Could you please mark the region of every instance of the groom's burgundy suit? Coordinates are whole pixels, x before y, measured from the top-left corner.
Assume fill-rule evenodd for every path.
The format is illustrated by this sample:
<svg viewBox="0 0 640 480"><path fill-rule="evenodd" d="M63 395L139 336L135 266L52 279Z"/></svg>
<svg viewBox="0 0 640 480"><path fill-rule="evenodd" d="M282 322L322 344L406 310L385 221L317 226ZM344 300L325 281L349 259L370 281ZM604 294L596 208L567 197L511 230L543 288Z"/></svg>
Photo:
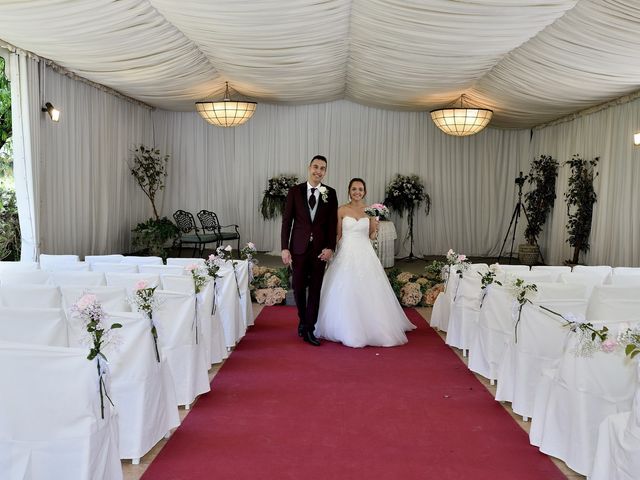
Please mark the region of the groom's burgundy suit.
<svg viewBox="0 0 640 480"><path fill-rule="evenodd" d="M329 249L335 252L336 242L337 216L338 202L335 190L325 185L320 185L327 188L325 200L320 193L316 208L315 216L312 221L307 195L307 182L291 187L288 193L282 219L281 240L281 248L290 250L292 258L293 287L300 323L304 331L313 332L317 319L319 307L320 293L326 264L318 258L323 249ZM308 296L305 294L308 287Z"/></svg>

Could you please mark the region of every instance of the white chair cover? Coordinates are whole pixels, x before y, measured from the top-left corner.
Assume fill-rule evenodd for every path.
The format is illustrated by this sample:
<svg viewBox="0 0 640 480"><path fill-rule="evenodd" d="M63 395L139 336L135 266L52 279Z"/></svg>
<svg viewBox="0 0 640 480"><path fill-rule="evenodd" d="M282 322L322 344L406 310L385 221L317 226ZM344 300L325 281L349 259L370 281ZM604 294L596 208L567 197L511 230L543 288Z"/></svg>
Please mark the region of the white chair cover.
<svg viewBox="0 0 640 480"><path fill-rule="evenodd" d="M485 273L489 268L485 266L472 266L468 271L464 272L463 277L460 281L453 303L449 321L446 339L447 344L461 349L464 351L470 348L477 332L477 325L480 308L480 302L482 294L481 285L481 274Z"/></svg>
<svg viewBox="0 0 640 480"><path fill-rule="evenodd" d="M640 388L637 386L633 401L631 411L608 416L600 425L593 467L589 480L636 480L640 478ZM636 368L638 380L637 385L640 385L640 367L637 363Z"/></svg>
<svg viewBox="0 0 640 480"><path fill-rule="evenodd" d="M445 290L437 296L436 300L433 307L430 322L431 327L440 331L447 332L448 328L449 320L453 302L453 297L460 279L452 267L448 267L449 272L446 277L445 282Z"/></svg>
<svg viewBox="0 0 640 480"><path fill-rule="evenodd" d="M98 263L120 263L124 257L122 254L111 254L109 255L89 255L85 256L84 261L91 264Z"/></svg>
<svg viewBox="0 0 640 480"><path fill-rule="evenodd" d="M16 308L0 307L0 341L39 345L66 347L69 345L68 341L66 317L61 308Z"/></svg>
<svg viewBox="0 0 640 480"><path fill-rule="evenodd" d="M159 306L153 311L153 319L156 324L161 348L161 353L168 363L171 370L178 405L190 405L197 395L210 391L208 376L207 372L210 364L205 358L205 351L200 331L196 331L195 297L192 295L162 290L155 290L159 300Z"/></svg>
<svg viewBox="0 0 640 480"><path fill-rule="evenodd" d="M575 265L572 270L574 273L595 275L602 278L602 284L607 283L608 278L612 275L613 269L609 266L595 266Z"/></svg>
<svg viewBox="0 0 640 480"><path fill-rule="evenodd" d="M238 285L234 271L230 262L226 262L220 269L218 273L221 277L216 280L216 302L215 315L218 322L222 324L227 348L231 348L237 344L246 332L246 327L245 318L242 312L240 304L241 297L238 293Z"/></svg>
<svg viewBox="0 0 640 480"><path fill-rule="evenodd" d="M576 315L584 315L586 308L586 300L580 297L584 294L584 287L580 285L565 285L549 283L563 288L567 299L559 299L541 295L535 301L535 305L527 304L523 307L520 321L518 325L517 343L513 335L508 343L497 376L496 401L512 401L512 411L528 419L533 416L534 401L543 369L554 368L562 355L569 331L562 319L540 308L541 305L561 314L572 313ZM557 291L554 296L559 296Z"/></svg>
<svg viewBox="0 0 640 480"><path fill-rule="evenodd" d="M142 265L163 265L163 261L161 257L155 256L126 256L122 259L122 263L129 264L134 264L139 266Z"/></svg>
<svg viewBox="0 0 640 480"><path fill-rule="evenodd" d="M594 287L589 300L586 314L588 321L629 321L640 320L640 287L622 287L606 285L602 285Z"/></svg>
<svg viewBox="0 0 640 480"><path fill-rule="evenodd" d="M556 274L550 271L539 270L533 271L525 271L507 272L505 282L509 283L517 279L523 280L527 283L533 283L537 284L543 282L553 282L555 277L557 278Z"/></svg>
<svg viewBox="0 0 640 480"><path fill-rule="evenodd" d="M65 271L61 272L52 272L50 276L50 282L54 285L59 287L70 286L94 287L97 286L106 286L106 281L104 273L100 272L85 272Z"/></svg>
<svg viewBox="0 0 640 480"><path fill-rule="evenodd" d="M553 276L550 281L555 282L559 282L560 280L559 278L561 274L567 273L571 273L571 266L553 266L541 265L539 266L532 266L531 271L534 272L542 272L551 273Z"/></svg>
<svg viewBox="0 0 640 480"><path fill-rule="evenodd" d="M604 282L604 277L601 275L595 275L592 273L588 273L572 272L570 273L564 273L560 275L560 282L565 283L579 283L585 285L587 288L587 296L590 296L592 291L595 286L602 285Z"/></svg>
<svg viewBox="0 0 640 480"><path fill-rule="evenodd" d="M241 261L234 261L236 269L239 287L240 287L240 307L241 315L244 319L245 327L254 326L254 321L253 310L249 287L249 272L250 264L246 259Z"/></svg>
<svg viewBox="0 0 640 480"><path fill-rule="evenodd" d="M136 264L112 263L101 262L99 263L91 263L91 270L97 272L112 273L138 273L138 267Z"/></svg>
<svg viewBox="0 0 640 480"><path fill-rule="evenodd" d="M514 300L512 293L507 287L491 284L479 311L477 331L469 352L469 360L468 365L470 370L491 380L495 380L507 343L511 337L511 333L513 328L512 311Z"/></svg>
<svg viewBox="0 0 640 480"><path fill-rule="evenodd" d="M184 275L186 271L185 271L184 267L177 265L139 265L138 267L140 273L163 275L161 274L180 275Z"/></svg>
<svg viewBox="0 0 640 480"><path fill-rule="evenodd" d="M0 348L0 384L4 386L0 398L0 475L7 480L85 480L89 479L122 480L122 469L118 453L118 429L114 411L105 398L105 419L101 418L96 362L87 360L87 349L79 349L19 344L1 343Z"/></svg>
<svg viewBox="0 0 640 480"><path fill-rule="evenodd" d="M48 270L57 264L64 263L75 263L79 262L79 255L60 255L44 254L40 254L39 258L40 268L43 270Z"/></svg>
<svg viewBox="0 0 640 480"><path fill-rule="evenodd" d="M206 261L202 258L189 258L175 257L167 258L166 264L169 265L180 266L185 267L194 264L202 265Z"/></svg>
<svg viewBox="0 0 640 480"><path fill-rule="evenodd" d="M118 412L119 438L119 454L121 459L138 459L143 456L172 429L178 427L180 422L173 382L169 367L164 359L158 363L151 328L151 324L148 318L138 313L111 313L108 321L122 324L122 328L117 331L120 341L117 349L110 351L108 356L111 379L110 395Z"/></svg>
<svg viewBox="0 0 640 480"><path fill-rule="evenodd" d="M632 274L615 274L610 277L610 284L616 286L625 286L640 287L640 275Z"/></svg>
<svg viewBox="0 0 640 480"><path fill-rule="evenodd" d="M499 264L497 269L506 272L529 272L530 270L529 266L527 265L517 265L503 264Z"/></svg>
<svg viewBox="0 0 640 480"><path fill-rule="evenodd" d="M48 284L50 280L50 273L42 270L34 270L30 271L8 271L0 272L0 285L10 285L43 284Z"/></svg>
<svg viewBox="0 0 640 480"><path fill-rule="evenodd" d="M90 264L86 262L77 262L69 262L51 263L45 267L44 265L41 269L50 272L90 272Z"/></svg>
<svg viewBox="0 0 640 480"><path fill-rule="evenodd" d="M57 287L48 285L8 285L4 286L0 286L0 305L5 307L28 308L62 308L62 302L61 295Z"/></svg>
<svg viewBox="0 0 640 480"><path fill-rule="evenodd" d="M32 262L24 261L26 262L18 261L0 261L0 273L4 272L27 271L39 270L39 264L36 262Z"/></svg>
<svg viewBox="0 0 640 480"><path fill-rule="evenodd" d="M134 290L137 283L143 281L147 283L148 287L158 287L160 284L160 278L158 274L128 273L105 273L106 281L108 286L113 286L124 287L128 293L132 293Z"/></svg>
<svg viewBox="0 0 640 480"><path fill-rule="evenodd" d="M640 267L614 267L612 270L612 274L613 276L618 275L622 275L626 276L631 275L640 275Z"/></svg>
<svg viewBox="0 0 640 480"><path fill-rule="evenodd" d="M592 357L582 357L575 354L579 335L571 333L557 369L544 371L536 394L530 432L530 440L533 445L539 446L542 452L561 459L574 471L588 476L591 472L596 445L599 425L607 416L630 410L633 396L636 389L635 365L620 352L614 353L595 352ZM596 329L602 325L595 323Z"/></svg>

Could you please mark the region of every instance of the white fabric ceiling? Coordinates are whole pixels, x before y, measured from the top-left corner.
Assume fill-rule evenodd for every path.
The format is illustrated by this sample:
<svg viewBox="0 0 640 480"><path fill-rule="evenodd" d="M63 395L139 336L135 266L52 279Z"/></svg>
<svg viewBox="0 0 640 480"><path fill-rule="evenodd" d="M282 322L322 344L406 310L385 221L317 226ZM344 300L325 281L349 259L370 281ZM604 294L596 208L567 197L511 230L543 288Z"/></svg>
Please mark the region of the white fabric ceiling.
<svg viewBox="0 0 640 480"><path fill-rule="evenodd" d="M465 92L471 102L495 110L494 126L527 128L640 89L640 0L179 0L0 0L0 39L54 61L77 74L162 109L192 111L195 101L222 97L225 80L241 94L264 103L318 103L344 98L358 103L392 109L428 110L445 105Z"/></svg>

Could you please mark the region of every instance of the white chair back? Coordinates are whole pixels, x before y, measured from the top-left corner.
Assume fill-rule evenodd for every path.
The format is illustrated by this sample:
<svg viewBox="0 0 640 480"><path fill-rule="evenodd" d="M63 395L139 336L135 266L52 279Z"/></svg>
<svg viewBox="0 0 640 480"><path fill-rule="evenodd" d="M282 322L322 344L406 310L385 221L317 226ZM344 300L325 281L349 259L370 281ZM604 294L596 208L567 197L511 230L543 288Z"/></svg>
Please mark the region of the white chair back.
<svg viewBox="0 0 640 480"><path fill-rule="evenodd" d="M640 275L630 274L620 274L616 275L612 275L609 279L609 284L616 286L640 286Z"/></svg>
<svg viewBox="0 0 640 480"><path fill-rule="evenodd" d="M56 264L65 263L72 263L79 262L79 255L68 255L46 254L40 254L39 258L40 268L44 270L48 269Z"/></svg>
<svg viewBox="0 0 640 480"><path fill-rule="evenodd" d="M57 287L49 285L8 285L4 286L0 286L0 305L4 307L27 308L62 308L62 301L60 292Z"/></svg>
<svg viewBox="0 0 640 480"><path fill-rule="evenodd" d="M105 286L89 287L67 286L69 287L60 287L63 308L67 311L85 294L89 293L96 296L97 301L99 301L106 312L131 312L131 308L128 299L127 291L122 287Z"/></svg>
<svg viewBox="0 0 640 480"><path fill-rule="evenodd" d="M622 287L606 285L602 285L594 287L589 299L586 317L589 322L598 322L613 323L635 321L640 320L640 287Z"/></svg>
<svg viewBox="0 0 640 480"><path fill-rule="evenodd" d="M636 276L640 276L640 267L614 267L612 270L612 276L621 275L627 276L631 275Z"/></svg>
<svg viewBox="0 0 640 480"><path fill-rule="evenodd" d="M148 287L157 287L160 283L159 275L154 274L132 273L107 273L105 274L108 287L110 286L124 287L131 294L135 289L137 284L142 281L146 282Z"/></svg>
<svg viewBox="0 0 640 480"><path fill-rule="evenodd" d="M126 256L122 259L122 263L129 264L134 264L139 266L144 265L163 265L163 261L161 257L155 256Z"/></svg>
<svg viewBox="0 0 640 480"><path fill-rule="evenodd" d="M12 271L0 272L0 285L5 286L5 285L32 284L48 284L50 280L50 273L42 270L33 270L31 271Z"/></svg>
<svg viewBox="0 0 640 480"><path fill-rule="evenodd" d="M164 275L162 274L179 275L184 275L186 272L183 266L177 265L138 265L139 273L151 274Z"/></svg>
<svg viewBox="0 0 640 480"><path fill-rule="evenodd" d="M64 347L68 346L67 324L64 312L59 308L16 308L0 307L0 341L39 345L44 345Z"/></svg>
<svg viewBox="0 0 640 480"><path fill-rule="evenodd" d="M517 265L503 264L499 264L498 269L499 270L506 272L522 272L524 271L529 273L530 269L528 265Z"/></svg>
<svg viewBox="0 0 640 480"><path fill-rule="evenodd" d="M166 265L176 265L184 267L195 263L199 265L204 264L205 259L201 258L183 258L179 257L177 258L167 258Z"/></svg>
<svg viewBox="0 0 640 480"><path fill-rule="evenodd" d="M97 263L121 263L124 256L121 254L111 254L109 255L89 255L85 256L85 262L92 264Z"/></svg>
<svg viewBox="0 0 640 480"><path fill-rule="evenodd" d="M65 271L74 272L86 272L90 271L90 264L86 262L61 262L59 263L52 263L46 266L47 267L43 266L42 269L49 272L67 272Z"/></svg>
<svg viewBox="0 0 640 480"><path fill-rule="evenodd" d="M575 284L577 283L585 285L587 289L587 297L589 297L594 287L603 284L604 278L600 275L596 275L589 273L570 272L572 273L565 273L561 274L559 279L561 283L566 283Z"/></svg>
<svg viewBox="0 0 640 480"><path fill-rule="evenodd" d="M138 273L138 267L136 264L114 263L109 263L101 262L91 264L91 270L96 272L113 273Z"/></svg>
<svg viewBox="0 0 640 480"><path fill-rule="evenodd" d="M195 294L194 282L191 276L183 275L163 275L160 277L163 290L178 292L188 294Z"/></svg>
<svg viewBox="0 0 640 480"><path fill-rule="evenodd" d="M613 270L611 266L595 266L577 265L573 267L572 272L577 273L594 275L602 278L602 284L606 283Z"/></svg>
<svg viewBox="0 0 640 480"><path fill-rule="evenodd" d="M567 284L551 282L540 282L536 283L537 291L533 301L535 303L559 300L584 300L586 309L587 287L583 284L578 283L574 284Z"/></svg>
<svg viewBox="0 0 640 480"><path fill-rule="evenodd" d="M505 281L510 282L516 279L521 279L528 283L552 282L554 278L554 274L549 272L541 271L519 271L517 272L507 272L507 275Z"/></svg>
<svg viewBox="0 0 640 480"><path fill-rule="evenodd" d="M55 272L51 273L51 283L56 286L61 287L72 286L87 287L106 286L106 281L104 273L100 272L85 272L65 271L63 272Z"/></svg>
<svg viewBox="0 0 640 480"><path fill-rule="evenodd" d="M0 273L4 272L27 271L39 270L39 265L37 262L7 261L0 261Z"/></svg>
<svg viewBox="0 0 640 480"><path fill-rule="evenodd" d="M532 266L531 271L534 272L544 272L553 274L552 282L560 282L560 275L566 273L571 273L571 266L554 266L540 265L538 266Z"/></svg>

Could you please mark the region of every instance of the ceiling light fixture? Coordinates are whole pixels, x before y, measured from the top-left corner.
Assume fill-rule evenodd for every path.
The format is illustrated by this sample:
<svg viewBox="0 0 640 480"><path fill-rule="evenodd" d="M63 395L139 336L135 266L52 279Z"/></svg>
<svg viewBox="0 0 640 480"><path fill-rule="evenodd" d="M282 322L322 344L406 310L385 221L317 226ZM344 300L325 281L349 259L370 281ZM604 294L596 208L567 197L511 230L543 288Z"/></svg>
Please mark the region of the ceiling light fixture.
<svg viewBox="0 0 640 480"><path fill-rule="evenodd" d="M52 121L57 122L59 121L60 117L60 111L55 108L50 102L46 102L45 107L42 107L42 111L48 113Z"/></svg>
<svg viewBox="0 0 640 480"><path fill-rule="evenodd" d="M226 82L225 94L223 100L212 102L196 102L196 110L204 120L213 125L223 127L232 127L240 125L249 120L254 114L257 104L256 102L242 101L232 101L230 98L228 81Z"/></svg>
<svg viewBox="0 0 640 480"><path fill-rule="evenodd" d="M437 109L431 111L431 118L438 128L448 135L459 136L466 136L475 134L486 128L492 117L494 111L487 109L474 107L465 105L467 102L463 93L460 98L460 106L452 105Z"/></svg>

